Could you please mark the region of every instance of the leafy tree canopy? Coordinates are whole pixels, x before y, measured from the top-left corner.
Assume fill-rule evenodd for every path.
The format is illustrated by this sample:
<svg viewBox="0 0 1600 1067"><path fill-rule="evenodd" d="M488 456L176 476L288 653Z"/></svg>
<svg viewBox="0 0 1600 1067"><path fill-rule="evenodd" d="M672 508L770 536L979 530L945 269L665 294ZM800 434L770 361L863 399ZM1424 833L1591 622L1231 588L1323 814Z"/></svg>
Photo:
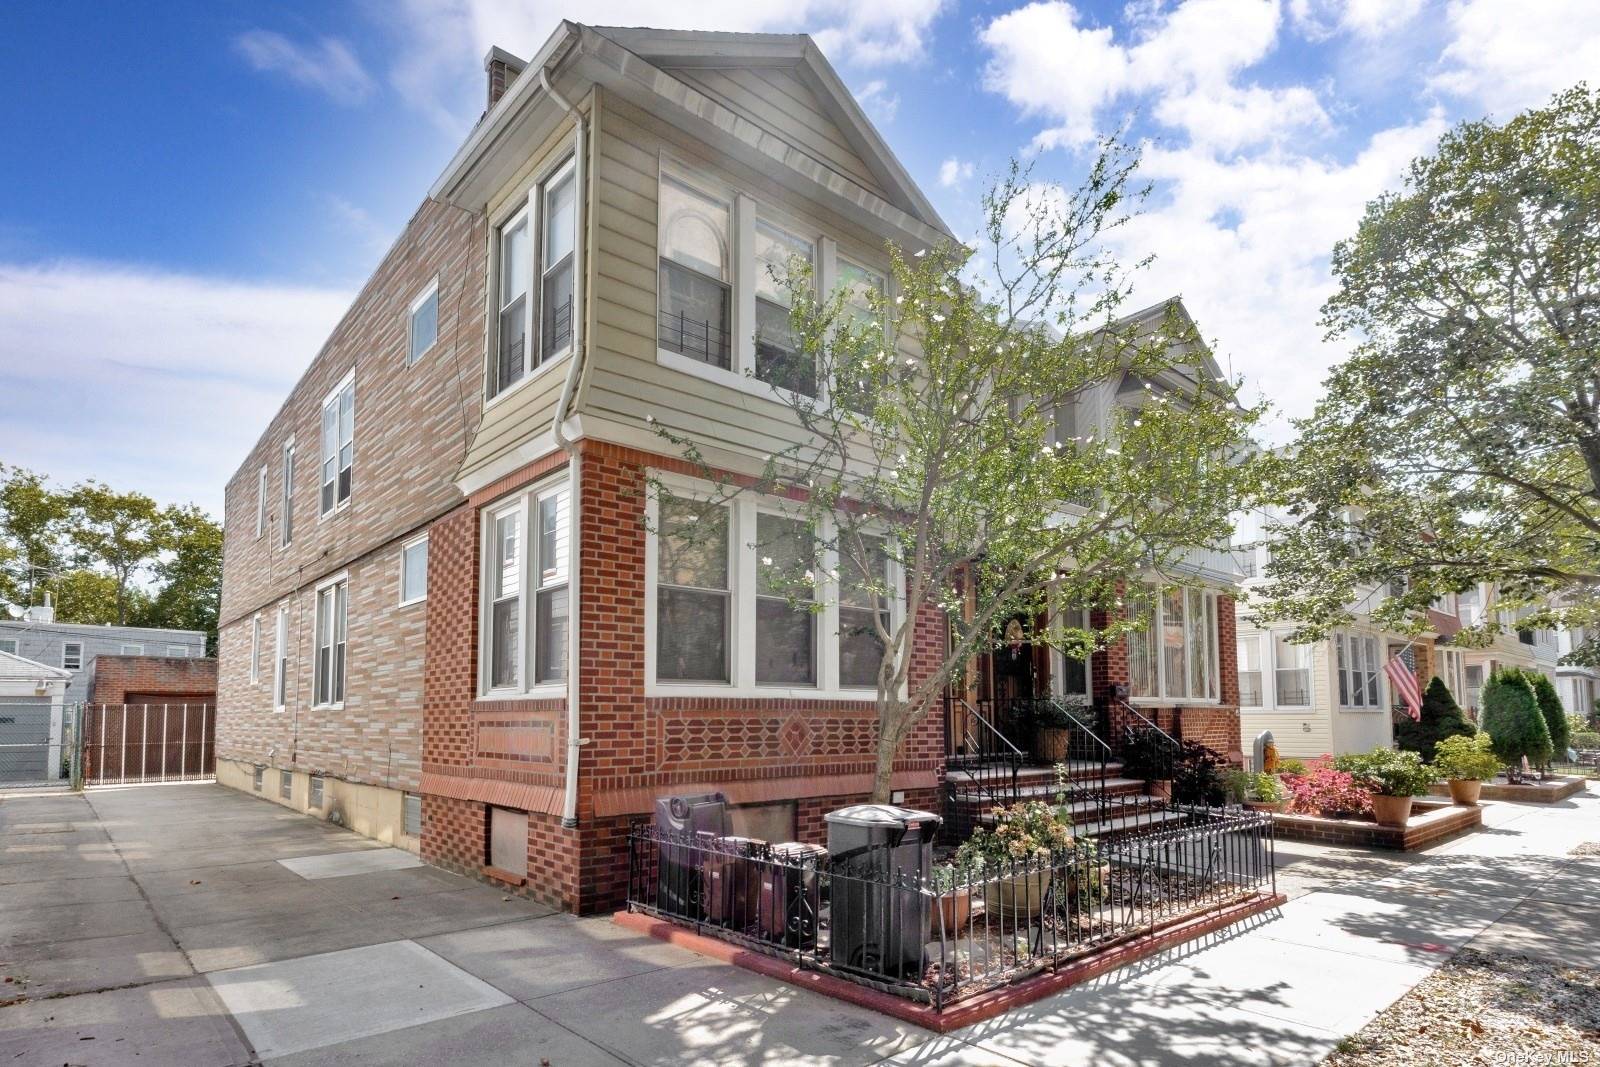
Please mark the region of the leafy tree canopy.
<svg viewBox="0 0 1600 1067"><path fill-rule="evenodd" d="M1520 626L1583 625L1600 635L1600 245L1600 94L1580 85L1498 127L1487 121L1463 123L1443 138L1434 154L1411 164L1403 188L1370 202L1354 236L1336 245L1332 266L1339 288L1322 309L1330 339L1355 341L1353 356L1333 371L1314 415L1301 422L1280 502L1289 519L1268 532L1274 549L1258 611L1266 618L1297 620L1307 640L1349 620L1355 605L1389 628L1416 631L1426 623L1421 611L1440 596L1486 582L1497 589L1501 609L1535 608ZM1496 611L1484 611L1477 631L1458 636L1458 643L1486 642L1501 623ZM1575 658L1600 663L1593 638ZM1371 589L1392 582L1391 595L1374 604Z"/></svg>

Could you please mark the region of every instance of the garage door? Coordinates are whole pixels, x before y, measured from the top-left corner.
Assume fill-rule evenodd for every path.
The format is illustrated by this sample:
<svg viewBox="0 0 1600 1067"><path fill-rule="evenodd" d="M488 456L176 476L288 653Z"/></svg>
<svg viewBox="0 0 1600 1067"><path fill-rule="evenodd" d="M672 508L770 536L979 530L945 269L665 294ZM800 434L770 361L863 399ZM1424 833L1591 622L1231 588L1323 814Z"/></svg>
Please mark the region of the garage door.
<svg viewBox="0 0 1600 1067"><path fill-rule="evenodd" d="M0 785L32 784L59 777L59 767L51 771L51 741L56 740L59 761L59 739L51 738L51 709L49 697L13 698L0 699Z"/></svg>

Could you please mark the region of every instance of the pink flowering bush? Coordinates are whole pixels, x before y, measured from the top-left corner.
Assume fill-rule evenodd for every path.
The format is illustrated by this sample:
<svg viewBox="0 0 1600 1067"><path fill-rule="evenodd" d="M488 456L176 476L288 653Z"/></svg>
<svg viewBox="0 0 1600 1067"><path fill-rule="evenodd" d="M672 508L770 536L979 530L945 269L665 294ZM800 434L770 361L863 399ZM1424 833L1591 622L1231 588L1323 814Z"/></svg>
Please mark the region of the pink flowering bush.
<svg viewBox="0 0 1600 1067"><path fill-rule="evenodd" d="M1370 814L1372 810L1371 797L1368 791L1359 784L1351 774L1336 769L1325 759L1313 762L1304 774L1284 776L1284 783L1290 794L1289 810L1294 813L1340 818Z"/></svg>

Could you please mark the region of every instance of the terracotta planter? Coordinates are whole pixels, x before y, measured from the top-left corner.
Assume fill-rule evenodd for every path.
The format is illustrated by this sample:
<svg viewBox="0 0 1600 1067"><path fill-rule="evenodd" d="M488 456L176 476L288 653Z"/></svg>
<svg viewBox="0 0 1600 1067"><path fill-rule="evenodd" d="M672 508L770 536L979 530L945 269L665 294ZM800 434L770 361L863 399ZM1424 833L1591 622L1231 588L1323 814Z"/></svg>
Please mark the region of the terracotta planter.
<svg viewBox="0 0 1600 1067"><path fill-rule="evenodd" d="M1448 784L1451 799L1453 804L1463 806L1478 806L1483 782L1475 779L1449 779Z"/></svg>
<svg viewBox="0 0 1600 1067"><path fill-rule="evenodd" d="M1170 801L1172 796L1173 780L1152 780L1146 782L1146 791L1151 798Z"/></svg>
<svg viewBox="0 0 1600 1067"><path fill-rule="evenodd" d="M1036 733L1034 743L1034 755L1039 759L1050 764L1066 761L1070 745L1070 731L1063 728L1041 728Z"/></svg>
<svg viewBox="0 0 1600 1067"><path fill-rule="evenodd" d="M1398 797L1373 794L1371 798L1375 820L1381 825L1402 828L1407 825L1414 797L1408 796Z"/></svg>
<svg viewBox="0 0 1600 1067"><path fill-rule="evenodd" d="M972 901L970 889L964 886L937 894L938 909L931 913L931 936L938 938L941 927L946 937L956 936L966 928L971 912Z"/></svg>
<svg viewBox="0 0 1600 1067"><path fill-rule="evenodd" d="M1009 921L1025 921L1031 916L1038 913L1049 884L1052 872L1051 868L1047 867L1040 870L987 882L983 888L983 900L986 911L992 916L1003 916Z"/></svg>
<svg viewBox="0 0 1600 1067"><path fill-rule="evenodd" d="M1290 802L1286 799L1274 802L1247 800L1242 804L1246 810L1278 814L1287 813Z"/></svg>

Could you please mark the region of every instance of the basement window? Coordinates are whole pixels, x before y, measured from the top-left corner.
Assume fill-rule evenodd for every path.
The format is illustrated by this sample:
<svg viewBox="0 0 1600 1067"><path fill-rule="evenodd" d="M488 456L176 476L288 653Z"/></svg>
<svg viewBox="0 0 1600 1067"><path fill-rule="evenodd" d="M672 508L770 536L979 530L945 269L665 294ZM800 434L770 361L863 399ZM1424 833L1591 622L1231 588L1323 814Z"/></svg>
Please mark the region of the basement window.
<svg viewBox="0 0 1600 1067"><path fill-rule="evenodd" d="M421 836L422 822L422 807L420 794L406 793L403 796L403 817L402 832L406 835L416 837Z"/></svg>
<svg viewBox="0 0 1600 1067"><path fill-rule="evenodd" d="M324 785L325 779L321 776L312 776L309 780L309 806L313 809L321 809L324 804Z"/></svg>
<svg viewBox="0 0 1600 1067"><path fill-rule="evenodd" d="M490 823L490 865L517 878L526 878L528 870L527 860L528 844L528 817L526 813L492 806L489 811Z"/></svg>
<svg viewBox="0 0 1600 1067"><path fill-rule="evenodd" d="M286 800L291 799L292 795L293 775L291 771L285 770L280 770L279 777L279 797Z"/></svg>
<svg viewBox="0 0 1600 1067"><path fill-rule="evenodd" d="M252 783L254 791L259 793L263 790L264 774L264 768L258 765L254 767Z"/></svg>

